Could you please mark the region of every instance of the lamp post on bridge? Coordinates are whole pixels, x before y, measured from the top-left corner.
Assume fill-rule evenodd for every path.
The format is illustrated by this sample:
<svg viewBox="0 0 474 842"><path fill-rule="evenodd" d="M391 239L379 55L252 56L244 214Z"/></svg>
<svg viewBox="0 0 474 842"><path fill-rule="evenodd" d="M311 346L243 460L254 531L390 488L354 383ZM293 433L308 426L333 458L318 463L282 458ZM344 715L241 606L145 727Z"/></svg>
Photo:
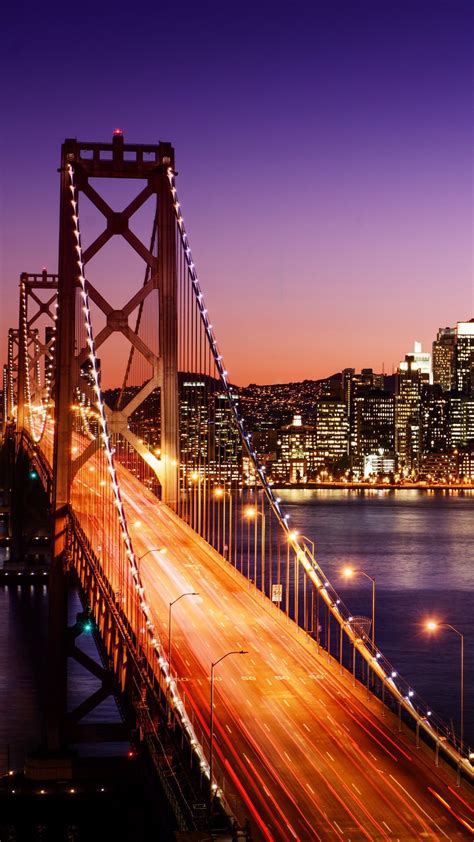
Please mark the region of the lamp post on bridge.
<svg viewBox="0 0 474 842"><path fill-rule="evenodd" d="M254 583L256 587L257 569L257 520L260 516L262 520L261 543L261 590L265 595L265 515L263 511L259 511L256 505L247 507L245 514L248 519L255 519L254 559Z"/></svg>
<svg viewBox="0 0 474 842"><path fill-rule="evenodd" d="M460 717L461 721L460 724L461 754L463 750L464 736L464 635L452 625L448 623L440 623L434 620L431 620L426 622L425 626L428 632L434 632L439 629L449 629L458 635L460 639Z"/></svg>
<svg viewBox="0 0 474 842"><path fill-rule="evenodd" d="M233 650L228 652L211 664L210 695L210 730L209 753L209 781L210 785L209 806L209 829L211 829L212 811L215 791L217 790L217 785L213 784L213 770L214 766L213 759L213 739L214 735L213 731L214 723L214 670L217 665L226 658L232 655L241 655L248 654L248 650Z"/></svg>
<svg viewBox="0 0 474 842"><path fill-rule="evenodd" d="M295 531L289 534L296 540L299 538L303 539L304 542L303 547L307 547L306 542L311 545L311 551L313 558L315 554L315 542L311 539L304 535Z"/></svg>
<svg viewBox="0 0 474 842"><path fill-rule="evenodd" d="M228 561L232 561L232 495L231 491L220 487L214 490L214 496L218 499L223 498L224 503L223 506L223 546L225 546L225 532L226 520L225 515L226 511L225 506L225 497L229 496L229 533L228 556Z"/></svg>
<svg viewBox="0 0 474 842"><path fill-rule="evenodd" d="M171 635L172 631L172 609L173 605L184 597L194 595L199 595L198 592L185 592L179 596L169 603L168 633L168 668L171 681L171 645L172 639Z"/></svg>
<svg viewBox="0 0 474 842"><path fill-rule="evenodd" d="M144 553L136 559L138 573L140 574L140 563L143 558L150 553L155 552L166 553L166 550L167 551L165 547L160 547L162 548L151 548Z"/></svg>
<svg viewBox="0 0 474 842"><path fill-rule="evenodd" d="M354 575L358 574L362 575L372 582L372 623L371 638L373 651L375 648L375 614L376 592L376 585L375 578L371 576L361 569L356 569L349 567L343 569L343 574L346 579L352 578Z"/></svg>

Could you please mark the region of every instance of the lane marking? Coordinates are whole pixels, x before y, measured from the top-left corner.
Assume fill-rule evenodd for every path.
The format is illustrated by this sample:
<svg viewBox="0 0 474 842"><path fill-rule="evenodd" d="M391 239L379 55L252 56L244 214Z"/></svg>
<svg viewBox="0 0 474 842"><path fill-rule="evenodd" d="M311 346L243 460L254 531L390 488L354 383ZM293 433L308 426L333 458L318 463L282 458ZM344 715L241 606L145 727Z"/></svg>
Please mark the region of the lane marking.
<svg viewBox="0 0 474 842"><path fill-rule="evenodd" d="M402 785L397 780L390 772L389 776L403 791L417 807L437 828L441 832L445 838L450 839L450 838L437 823L418 803Z"/></svg>

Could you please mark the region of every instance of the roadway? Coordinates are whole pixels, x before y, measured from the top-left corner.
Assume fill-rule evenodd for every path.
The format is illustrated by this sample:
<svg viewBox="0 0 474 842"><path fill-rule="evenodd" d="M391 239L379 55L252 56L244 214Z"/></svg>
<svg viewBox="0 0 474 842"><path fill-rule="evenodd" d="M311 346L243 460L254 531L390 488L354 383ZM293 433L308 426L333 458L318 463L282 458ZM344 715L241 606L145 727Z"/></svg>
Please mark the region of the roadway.
<svg viewBox="0 0 474 842"><path fill-rule="evenodd" d="M352 689L350 674L339 675L339 667L261 594L126 470L116 465L136 556L141 556L149 550L165 547L167 552L149 552L140 563L141 575L159 636L167 650L169 604L184 592L195 591L200 595L183 598L172 607L172 665L189 716L208 756L211 663L232 650L247 650L249 654L228 656L215 670L214 739L215 774L229 804L241 822L249 818L255 840L387 840L405 842L412 840L474 840L474 796L469 783L457 789L454 772L434 767L433 755L424 749L417 750L411 732L398 733L393 717L382 718L380 701L367 699L363 688ZM92 471L90 487L83 480L75 495L78 516L88 530L96 529L86 499L90 491L97 497ZM105 540L102 533L89 535L93 543Z"/></svg>
<svg viewBox="0 0 474 842"><path fill-rule="evenodd" d="M150 553L141 562L141 572L148 599L163 642L167 647L169 603L185 591L197 591L200 596L183 598L173 607L172 664L198 735L209 736L210 664L231 650L248 650L248 655L231 655L215 670L214 747L219 785L225 775L224 792L238 818L250 817L255 838L271 840L437 840L474 839L474 801L470 785L457 790L454 773L446 775L433 767L433 758L422 750L417 751L410 733L402 737L380 717L381 702L364 700L364 691L354 694L347 672L343 678L334 664L267 600L165 506L157 502L128 472L119 468L121 488L136 553L140 556L151 548L166 547L166 553Z"/></svg>

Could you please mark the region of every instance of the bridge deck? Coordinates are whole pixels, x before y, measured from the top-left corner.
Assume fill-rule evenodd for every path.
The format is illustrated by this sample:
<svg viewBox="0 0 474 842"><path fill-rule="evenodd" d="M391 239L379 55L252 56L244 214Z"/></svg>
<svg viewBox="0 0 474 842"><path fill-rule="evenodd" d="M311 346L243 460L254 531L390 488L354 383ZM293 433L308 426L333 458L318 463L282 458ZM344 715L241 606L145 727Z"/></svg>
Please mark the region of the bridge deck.
<svg viewBox="0 0 474 842"><path fill-rule="evenodd" d="M166 553L150 553L141 561L141 573L160 637L167 646L169 603L185 591L197 591L200 595L184 598L173 608L172 665L198 736L209 746L210 664L230 650L248 649L247 655L229 657L215 670L214 749L218 781L225 775L224 792L229 803L240 820L250 815L257 839L388 839L472 839L474 802L469 785L458 791L453 774L434 768L432 755L416 748L411 734L398 735L395 720L380 717L381 705L374 699L367 701L363 688L352 689L347 673L340 677L338 665L331 661L304 634L171 511L143 488L137 479L120 467L120 482L137 556L152 548L166 547Z"/></svg>

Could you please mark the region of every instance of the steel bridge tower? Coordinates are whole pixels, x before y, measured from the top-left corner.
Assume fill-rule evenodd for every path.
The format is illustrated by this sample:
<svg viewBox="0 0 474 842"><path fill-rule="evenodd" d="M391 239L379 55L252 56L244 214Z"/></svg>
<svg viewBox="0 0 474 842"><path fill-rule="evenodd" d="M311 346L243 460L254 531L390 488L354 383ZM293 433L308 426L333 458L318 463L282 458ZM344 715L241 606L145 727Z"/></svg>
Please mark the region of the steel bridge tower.
<svg viewBox="0 0 474 842"><path fill-rule="evenodd" d="M54 540L50 585L50 622L48 748L52 752L61 750L62 725L66 709L66 572L68 564L68 516L73 478L78 471L100 446L100 436L74 460L72 455L74 394L88 360L88 347L79 347L75 331L80 304L81 273L75 224L81 195L86 197L105 219L104 231L81 253L86 275L87 264L114 237L122 237L144 262L145 281L130 291L130 300L120 309L115 309L88 277L87 292L90 300L105 316L105 327L96 335L95 346L97 350L114 333L121 333L130 342L130 354L141 354L150 367L151 376L126 405L107 410L109 432L121 435L136 450L145 456L143 445L129 428L128 418L155 388L160 390L161 438L161 460L145 454L160 483L162 501L176 501L178 492L179 437L178 420L176 221L167 173L169 167L174 168L174 150L170 144L146 145L125 145L122 132L116 129L111 143L87 143L69 139L62 145L58 282L58 303L53 474L54 480L52 505ZM158 293L158 353L146 346L137 329L129 326L129 318L154 290ZM114 211L96 188L98 179L137 179L137 194L123 211ZM154 205L154 230L151 245L145 245L129 226L130 219L151 198ZM74 169L76 205L71 213L70 167Z"/></svg>

